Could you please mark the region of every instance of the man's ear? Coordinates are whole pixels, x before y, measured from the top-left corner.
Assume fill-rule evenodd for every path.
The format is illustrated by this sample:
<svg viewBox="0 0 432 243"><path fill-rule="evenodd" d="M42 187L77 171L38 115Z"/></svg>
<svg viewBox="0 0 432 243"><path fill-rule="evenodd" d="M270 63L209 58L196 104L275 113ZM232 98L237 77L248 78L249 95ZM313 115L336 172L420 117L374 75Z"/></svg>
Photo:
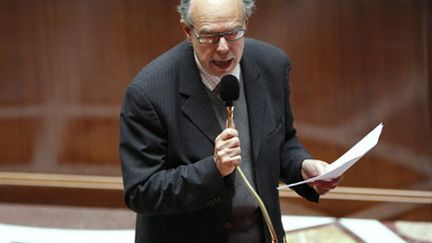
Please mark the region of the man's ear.
<svg viewBox="0 0 432 243"><path fill-rule="evenodd" d="M182 19L180 20L180 24L184 33L185 33L186 37L189 41L192 41L192 35L191 31L192 31L191 27Z"/></svg>

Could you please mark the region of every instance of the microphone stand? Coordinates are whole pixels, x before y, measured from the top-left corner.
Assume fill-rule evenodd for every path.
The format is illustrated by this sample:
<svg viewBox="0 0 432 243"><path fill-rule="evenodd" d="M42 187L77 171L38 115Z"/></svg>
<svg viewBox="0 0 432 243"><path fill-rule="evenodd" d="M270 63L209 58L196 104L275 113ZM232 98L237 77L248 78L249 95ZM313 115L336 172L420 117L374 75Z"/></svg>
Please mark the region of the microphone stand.
<svg viewBox="0 0 432 243"><path fill-rule="evenodd" d="M273 225L270 217L264 203L244 174L240 166L236 166L236 170L245 184L248 190L251 194L255 200L259 207L265 220L268 229L270 234L272 243L277 243L277 237L276 232ZM233 118L234 108L231 104L226 107L227 117L227 122L226 127L234 127L234 122Z"/></svg>

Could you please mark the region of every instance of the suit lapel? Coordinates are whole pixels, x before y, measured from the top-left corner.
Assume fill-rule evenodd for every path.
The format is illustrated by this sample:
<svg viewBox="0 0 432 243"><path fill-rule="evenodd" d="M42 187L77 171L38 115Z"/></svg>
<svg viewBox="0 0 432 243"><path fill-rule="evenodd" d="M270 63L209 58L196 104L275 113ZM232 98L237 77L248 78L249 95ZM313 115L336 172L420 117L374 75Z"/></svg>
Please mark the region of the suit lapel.
<svg viewBox="0 0 432 243"><path fill-rule="evenodd" d="M181 108L183 112L198 129L213 143L217 135L221 132L221 128L218 122L204 85L202 83L200 75L194 59L192 48L189 45L184 52L185 57L180 65L179 86L179 92L186 98Z"/></svg>
<svg viewBox="0 0 432 243"><path fill-rule="evenodd" d="M255 161L257 160L262 138L264 129L264 125L266 106L266 101L264 91L264 86L262 83L261 75L260 74L256 67L257 66L252 59L247 57L247 53L246 53L241 64L242 68L243 81L245 86L245 92L247 105L248 109L252 151Z"/></svg>

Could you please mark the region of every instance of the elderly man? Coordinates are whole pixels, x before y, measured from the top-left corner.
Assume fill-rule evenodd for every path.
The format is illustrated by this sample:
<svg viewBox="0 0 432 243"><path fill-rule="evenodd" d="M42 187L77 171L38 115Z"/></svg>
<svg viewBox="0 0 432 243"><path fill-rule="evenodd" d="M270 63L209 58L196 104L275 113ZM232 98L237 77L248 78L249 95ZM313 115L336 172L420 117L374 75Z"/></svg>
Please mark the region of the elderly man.
<svg viewBox="0 0 432 243"><path fill-rule="evenodd" d="M296 137L290 105L288 80L290 65L286 55L280 49L259 41L245 38L248 20L254 10L255 2L251 0L182 0L178 8L181 15L180 23L187 39L162 55L143 68L127 88L121 113L120 146L126 205L137 213L136 226L136 242L189 242L210 243L233 242L238 243L269 242L270 238L259 208L234 169L239 165L245 172L246 176L264 201L276 231L278 242L283 242L283 232L277 187L280 180L290 183L320 175L328 164L322 161L312 159ZM225 128L225 108L218 95L221 77L230 73L239 79L240 95L235 104L235 128ZM295 187L296 192L307 199L316 202L320 195L335 187L339 179Z"/></svg>

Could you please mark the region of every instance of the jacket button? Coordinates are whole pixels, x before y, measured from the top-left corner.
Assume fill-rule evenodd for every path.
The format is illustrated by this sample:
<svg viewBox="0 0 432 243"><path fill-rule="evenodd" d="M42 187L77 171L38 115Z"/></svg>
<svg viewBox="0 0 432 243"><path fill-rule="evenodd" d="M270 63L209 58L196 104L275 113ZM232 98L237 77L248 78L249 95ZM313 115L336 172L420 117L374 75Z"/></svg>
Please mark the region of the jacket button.
<svg viewBox="0 0 432 243"><path fill-rule="evenodd" d="M224 229L227 230L231 230L233 227L231 223L227 222L224 224Z"/></svg>

